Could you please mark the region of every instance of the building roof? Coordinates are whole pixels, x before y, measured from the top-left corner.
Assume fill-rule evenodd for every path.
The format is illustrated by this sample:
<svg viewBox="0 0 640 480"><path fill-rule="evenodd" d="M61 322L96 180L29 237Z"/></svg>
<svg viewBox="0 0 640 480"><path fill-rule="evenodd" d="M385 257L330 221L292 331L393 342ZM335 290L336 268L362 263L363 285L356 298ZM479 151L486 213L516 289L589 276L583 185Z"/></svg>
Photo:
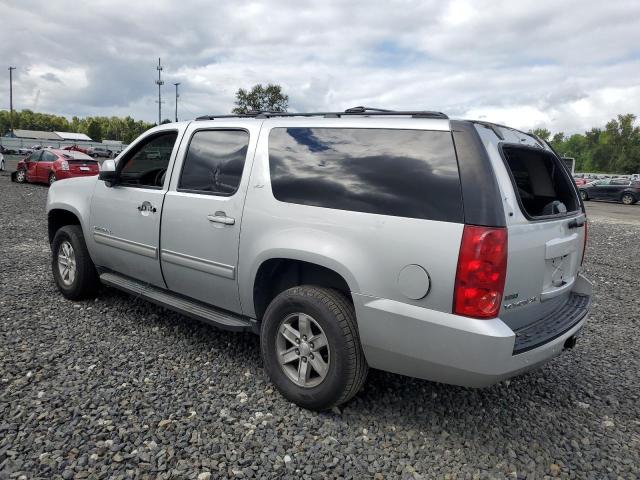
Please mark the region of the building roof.
<svg viewBox="0 0 640 480"><path fill-rule="evenodd" d="M92 141L92 139L88 136L82 133L68 132L62 132L56 131L58 132L53 132L56 134L64 140L81 141Z"/></svg>
<svg viewBox="0 0 640 480"><path fill-rule="evenodd" d="M14 129L13 132L15 138L33 139L42 140L57 140L55 141L63 140L63 138L54 132L31 130Z"/></svg>

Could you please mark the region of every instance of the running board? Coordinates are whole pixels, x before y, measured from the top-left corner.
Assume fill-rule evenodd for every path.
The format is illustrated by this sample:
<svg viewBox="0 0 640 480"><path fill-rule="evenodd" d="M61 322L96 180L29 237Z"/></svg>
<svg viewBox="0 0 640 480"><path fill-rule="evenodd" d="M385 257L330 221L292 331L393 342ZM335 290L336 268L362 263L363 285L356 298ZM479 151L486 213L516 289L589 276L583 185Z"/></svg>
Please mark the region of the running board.
<svg viewBox="0 0 640 480"><path fill-rule="evenodd" d="M107 272L100 274L100 279L103 284L113 287L142 298L163 307L212 325L221 329L235 331L258 331L256 322L246 317L228 312L187 298L157 287L114 273Z"/></svg>

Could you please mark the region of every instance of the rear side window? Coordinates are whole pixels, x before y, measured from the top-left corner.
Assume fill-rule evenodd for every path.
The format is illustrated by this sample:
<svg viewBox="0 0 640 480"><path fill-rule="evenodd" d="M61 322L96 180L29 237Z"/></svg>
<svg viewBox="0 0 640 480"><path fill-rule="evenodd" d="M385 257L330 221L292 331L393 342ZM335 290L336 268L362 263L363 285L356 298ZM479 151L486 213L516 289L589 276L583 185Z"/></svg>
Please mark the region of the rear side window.
<svg viewBox="0 0 640 480"><path fill-rule="evenodd" d="M328 208L386 215L453 222L463 222L463 213L459 174L450 132L388 129L306 128L274 128L269 135L269 162L273 195L280 201Z"/></svg>
<svg viewBox="0 0 640 480"><path fill-rule="evenodd" d="M564 214L577 211L580 205L574 189L572 180L565 172L560 162L554 155L544 150L520 146L503 145L502 150L506 165L510 171L523 213L532 218Z"/></svg>
<svg viewBox="0 0 640 480"><path fill-rule="evenodd" d="M249 133L243 130L203 130L195 132L189 145L178 187L178 190L226 196L230 196L236 192L241 180L249 142Z"/></svg>

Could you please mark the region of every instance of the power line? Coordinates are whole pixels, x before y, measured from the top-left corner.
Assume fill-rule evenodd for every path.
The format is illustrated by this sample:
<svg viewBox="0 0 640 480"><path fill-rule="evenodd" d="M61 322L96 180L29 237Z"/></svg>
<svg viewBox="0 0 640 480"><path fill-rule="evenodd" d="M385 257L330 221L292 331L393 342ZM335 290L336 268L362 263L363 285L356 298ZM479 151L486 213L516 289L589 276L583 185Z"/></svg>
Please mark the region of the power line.
<svg viewBox="0 0 640 480"><path fill-rule="evenodd" d="M155 82L158 86L158 125L160 125L162 121L161 107L162 103L161 94L161 87L164 83L165 82L161 80L161 73L163 69L162 65L161 64L161 60L159 57L158 62L158 66L156 67L158 71L158 80Z"/></svg>
<svg viewBox="0 0 640 480"><path fill-rule="evenodd" d="M180 84L180 82L176 82L178 83L174 83L175 87L175 121L178 122L178 97L179 99L178 87Z"/></svg>

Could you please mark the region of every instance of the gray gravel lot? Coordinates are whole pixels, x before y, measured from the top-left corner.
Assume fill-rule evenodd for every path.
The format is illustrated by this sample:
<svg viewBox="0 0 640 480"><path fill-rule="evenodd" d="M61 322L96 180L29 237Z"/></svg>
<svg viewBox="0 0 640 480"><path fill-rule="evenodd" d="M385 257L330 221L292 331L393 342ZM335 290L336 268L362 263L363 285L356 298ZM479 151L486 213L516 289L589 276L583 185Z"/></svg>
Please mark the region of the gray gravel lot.
<svg viewBox="0 0 640 480"><path fill-rule="evenodd" d="M342 409L318 415L288 403L272 388L261 367L258 337L222 332L107 288L95 301L71 303L57 293L50 274L44 207L47 190L44 186L12 184L6 174L0 178L0 478L288 478L543 478L547 475L568 478L636 478L640 476L640 344L639 327L640 225L592 222L586 270L596 284L596 297L589 325L574 349L539 370L483 390L464 389L373 371L363 391Z"/></svg>

